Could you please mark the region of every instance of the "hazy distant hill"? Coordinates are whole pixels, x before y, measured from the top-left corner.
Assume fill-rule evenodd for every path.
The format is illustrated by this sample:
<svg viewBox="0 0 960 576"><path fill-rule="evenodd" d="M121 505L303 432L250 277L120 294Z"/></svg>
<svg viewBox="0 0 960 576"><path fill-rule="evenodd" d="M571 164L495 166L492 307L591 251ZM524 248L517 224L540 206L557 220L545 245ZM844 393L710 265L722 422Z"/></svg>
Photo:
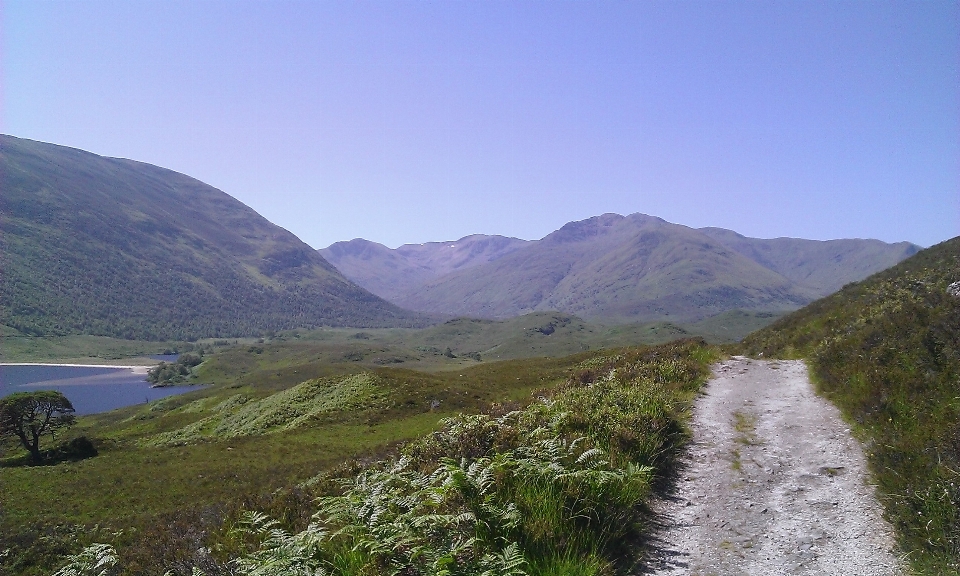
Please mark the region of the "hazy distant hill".
<svg viewBox="0 0 960 576"><path fill-rule="evenodd" d="M228 195L188 176L144 163L98 156L84 151L0 135L0 253L3 259L0 280L0 322L30 335L80 333L142 339L177 339L201 337L251 335L278 329L327 325L382 326L419 324L416 315L400 309L350 282L310 247Z"/></svg>
<svg viewBox="0 0 960 576"><path fill-rule="evenodd" d="M789 239L755 240L721 229L696 230L642 214L626 216L608 214L569 224L536 242L502 238L504 250L478 251L484 256L465 260L456 268L446 270L423 265L425 252L442 261L444 249L468 240L501 238L474 236L456 242L422 244L418 263L407 257L403 247L394 250L362 240L336 244L322 252L348 277L401 306L436 313L502 318L533 311L558 310L591 319L623 322L661 320L690 322L735 309L776 312L793 310L848 283L885 268L916 252L917 247L909 243L887 244L873 240L844 240L825 242Z"/></svg>
<svg viewBox="0 0 960 576"><path fill-rule="evenodd" d="M919 251L920 247L908 242L889 244L878 240L850 239L819 241L789 238L759 239L745 237L732 231L719 228L702 228L698 230L751 259L795 282L812 288L821 296L834 292L850 282L858 281L876 272L890 267Z"/></svg>
<svg viewBox="0 0 960 576"><path fill-rule="evenodd" d="M495 260L525 245L528 241L500 236L471 235L456 241L404 245L394 250L380 244L362 239L340 242L318 252L352 280L361 286L389 300L396 300L433 279L446 274Z"/></svg>

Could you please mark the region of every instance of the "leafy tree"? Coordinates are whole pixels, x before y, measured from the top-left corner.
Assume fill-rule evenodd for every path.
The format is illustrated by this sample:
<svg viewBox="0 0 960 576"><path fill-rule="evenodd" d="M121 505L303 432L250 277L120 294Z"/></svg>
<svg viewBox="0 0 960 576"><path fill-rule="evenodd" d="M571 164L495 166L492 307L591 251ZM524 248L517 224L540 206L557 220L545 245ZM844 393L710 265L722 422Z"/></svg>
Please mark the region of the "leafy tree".
<svg viewBox="0 0 960 576"><path fill-rule="evenodd" d="M148 370L147 381L154 384L165 385L182 383L188 380L192 375L192 369L202 363L203 359L202 349L198 354L190 353L181 354L177 361L173 363L162 362L156 366Z"/></svg>
<svg viewBox="0 0 960 576"><path fill-rule="evenodd" d="M17 437L23 446L28 452L36 463L42 459L39 447L40 436L48 433L52 435L59 429L70 426L75 422L74 409L71 403L62 393L55 391L37 391L16 393L0 399L0 437Z"/></svg>

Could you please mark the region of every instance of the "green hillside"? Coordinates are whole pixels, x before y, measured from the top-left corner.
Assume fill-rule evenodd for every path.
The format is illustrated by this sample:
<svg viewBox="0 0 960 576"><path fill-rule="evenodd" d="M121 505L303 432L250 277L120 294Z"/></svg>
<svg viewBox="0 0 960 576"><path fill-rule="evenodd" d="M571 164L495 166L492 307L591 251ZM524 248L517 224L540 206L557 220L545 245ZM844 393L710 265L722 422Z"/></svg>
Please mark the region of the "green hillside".
<svg viewBox="0 0 960 576"><path fill-rule="evenodd" d="M840 289L843 285L865 278L871 274L889 267L918 252L922 248L909 242L889 244L878 240L862 239L846 239L819 241L791 238L758 239L746 237L729 230L717 228L703 228L698 230L752 260L792 281L815 290L821 295L826 295Z"/></svg>
<svg viewBox="0 0 960 576"><path fill-rule="evenodd" d="M84 334L148 340L255 335L271 330L328 325L379 326L416 325L423 321L351 283L306 244L223 192L187 176L144 163L104 157L74 149L0 135L0 250L3 272L0 282L0 317L3 323L26 335Z"/></svg>
<svg viewBox="0 0 960 576"><path fill-rule="evenodd" d="M957 573L960 562L960 283L960 237L924 250L897 265L812 304L747 337L742 344L746 353L807 358L821 392L839 406L863 441L890 518L894 521L910 559L922 572L932 574Z"/></svg>

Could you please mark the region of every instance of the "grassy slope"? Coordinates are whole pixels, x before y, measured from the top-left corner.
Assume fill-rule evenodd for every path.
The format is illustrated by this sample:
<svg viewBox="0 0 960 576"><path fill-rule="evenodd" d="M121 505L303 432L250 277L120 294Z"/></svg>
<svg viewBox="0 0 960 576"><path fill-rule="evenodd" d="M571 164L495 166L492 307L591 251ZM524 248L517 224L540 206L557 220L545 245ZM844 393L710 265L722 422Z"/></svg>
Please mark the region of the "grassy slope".
<svg viewBox="0 0 960 576"><path fill-rule="evenodd" d="M388 566L402 574L502 574L538 576L594 576L633 573L638 539L648 531L650 519L644 506L654 486L672 472L676 456L685 436L683 426L687 409L706 374L711 351L691 341L653 348L617 350L587 358L575 365L575 373L558 389L542 392L546 399L501 416L459 417L446 421L441 431L404 448L402 458L362 469L340 489L320 498L315 527L297 535L268 533L262 520L253 520L253 533L267 538L241 561L242 574L258 574L269 566L274 570L334 568L334 573L348 575L383 573Z"/></svg>
<svg viewBox="0 0 960 576"><path fill-rule="evenodd" d="M286 357L280 360L282 377L265 383L253 378L230 381L150 404L83 418L71 434L91 437L101 453L96 458L41 467L24 466L21 451L8 445L8 458L0 472L0 489L4 495L0 520L0 540L16 548L1 573L42 574L57 560L47 556L35 570L16 566L17 559L46 545L36 538L57 526L100 524L115 529L134 527L155 536L164 529L159 522L178 523L193 510L206 507L221 515L245 499L255 500L280 488L289 488L352 456L379 452L397 441L418 437L434 429L441 418L463 412L475 412L494 403L529 399L531 391L562 381L577 358L528 360L478 365L469 370L433 374L390 368L368 371L350 362L326 371L330 387L358 372L372 375L377 383L374 389L365 391L364 401L313 417L288 430L269 430L243 435L225 434L190 439L185 443L162 442L162 435L181 430L202 419L220 415L217 405L240 394L252 402L265 401L302 380L311 367L297 365L294 358ZM127 545L137 549L147 545L139 536L131 535ZM273 417L294 419L297 415L283 415L282 407L273 402ZM189 545L182 540L172 547ZM177 554L171 549L162 554Z"/></svg>
<svg viewBox="0 0 960 576"><path fill-rule="evenodd" d="M381 454L396 442L420 437L434 429L441 418L488 409L494 402L517 407L530 400L532 391L550 389L575 376L586 383L582 363L596 358L598 376L614 356L601 350L558 359L544 358L495 362L427 373L389 367L366 368L358 362L318 362L306 352L271 354L269 342L259 354L245 346L209 359L202 373L219 379L219 384L158 402L81 419L73 433L92 437L101 454L95 458L40 467L22 466L23 458L13 451L0 469L0 490L5 494L0 517L0 541L12 550L0 563L0 574L47 574L63 555L96 538L117 544L125 559L127 573L162 573L158 566L181 567L197 560L195 550L227 535L219 530L244 507L263 509L281 517L292 528L302 527L312 510L309 492L295 486L322 471L331 469L354 456ZM208 418L203 434L175 435ZM246 398L244 414L225 401L239 395ZM708 356L697 356L693 376L699 378ZM295 385L319 374L323 379L307 387ZM359 373L370 386L349 384ZM302 408L314 409L311 417L303 418ZM638 358L646 353L641 350L629 353Z"/></svg>
<svg viewBox="0 0 960 576"><path fill-rule="evenodd" d="M325 325L417 325L418 319L349 282L310 247L223 192L187 176L147 164L103 157L74 149L0 135L0 248L5 269L0 281L0 316L5 324L29 335L89 334L131 339L184 339L215 336L254 335L269 330Z"/></svg>
<svg viewBox="0 0 960 576"><path fill-rule="evenodd" d="M904 262L785 317L744 340L743 347L750 354L807 357L821 391L839 406L863 440L887 509L915 566L928 574L957 573L960 562L960 354L960 298L947 293L947 286L960 280L960 237L920 252Z"/></svg>

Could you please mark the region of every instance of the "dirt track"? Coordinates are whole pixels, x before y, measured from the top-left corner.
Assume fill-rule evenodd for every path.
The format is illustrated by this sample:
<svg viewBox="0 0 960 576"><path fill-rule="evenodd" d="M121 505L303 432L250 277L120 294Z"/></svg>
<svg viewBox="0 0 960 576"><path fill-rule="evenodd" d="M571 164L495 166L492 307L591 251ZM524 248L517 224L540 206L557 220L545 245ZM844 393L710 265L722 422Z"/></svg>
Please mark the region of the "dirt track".
<svg viewBox="0 0 960 576"><path fill-rule="evenodd" d="M891 528L883 519L872 487L868 485L864 454L834 406L814 394L802 361L759 361L736 357L714 367L715 376L708 384L695 409L693 423L694 436L675 496L657 506L663 526L652 542L652 561L641 574L740 575L828 574L833 575L901 575L901 564L893 551L894 541Z"/></svg>

